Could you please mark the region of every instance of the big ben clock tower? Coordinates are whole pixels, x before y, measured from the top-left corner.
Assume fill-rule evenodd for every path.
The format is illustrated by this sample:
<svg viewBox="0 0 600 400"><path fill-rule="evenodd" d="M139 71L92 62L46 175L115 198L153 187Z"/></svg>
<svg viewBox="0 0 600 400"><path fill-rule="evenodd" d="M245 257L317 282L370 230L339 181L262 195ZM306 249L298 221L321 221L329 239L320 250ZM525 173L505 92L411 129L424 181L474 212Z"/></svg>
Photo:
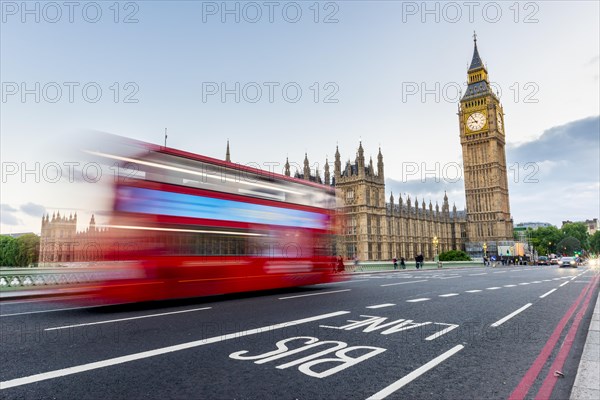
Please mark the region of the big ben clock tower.
<svg viewBox="0 0 600 400"><path fill-rule="evenodd" d="M492 253L499 241L511 241L513 237L513 226L510 212L505 151L505 137L502 105L490 86L487 70L482 61L478 52L476 35L474 35L474 52L468 72L468 87L460 102L459 112L460 136L462 149L467 215L468 240L472 243L485 243Z"/></svg>

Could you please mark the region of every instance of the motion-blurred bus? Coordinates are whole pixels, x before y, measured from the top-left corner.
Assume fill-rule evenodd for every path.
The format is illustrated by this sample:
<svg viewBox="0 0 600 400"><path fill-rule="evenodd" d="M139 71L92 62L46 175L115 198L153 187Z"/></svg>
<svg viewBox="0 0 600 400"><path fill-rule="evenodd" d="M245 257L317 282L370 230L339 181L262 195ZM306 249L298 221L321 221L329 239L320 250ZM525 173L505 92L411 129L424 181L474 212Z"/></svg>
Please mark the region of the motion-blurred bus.
<svg viewBox="0 0 600 400"><path fill-rule="evenodd" d="M113 213L110 225L111 239L118 244L112 257L119 260L119 274L101 285L100 295L110 300L127 302L189 297L327 283L341 278L335 275L335 190L328 186L165 147L144 144L135 155L94 153L128 167L115 183Z"/></svg>

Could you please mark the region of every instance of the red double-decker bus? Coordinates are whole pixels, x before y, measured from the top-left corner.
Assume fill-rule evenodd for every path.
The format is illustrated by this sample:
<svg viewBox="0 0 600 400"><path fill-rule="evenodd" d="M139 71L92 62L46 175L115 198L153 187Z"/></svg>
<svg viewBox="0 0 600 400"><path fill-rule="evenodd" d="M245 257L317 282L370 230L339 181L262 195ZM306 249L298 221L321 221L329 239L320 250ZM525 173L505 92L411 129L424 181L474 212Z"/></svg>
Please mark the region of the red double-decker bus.
<svg viewBox="0 0 600 400"><path fill-rule="evenodd" d="M115 185L113 213L110 226L111 237L118 245L114 255L120 260L119 275L102 283L100 294L113 301L140 301L200 296L325 283L341 279L335 275L335 225L334 221L335 193L333 188L311 182L169 148L144 144L143 151L128 156L104 153L95 154L127 165L127 176L120 177Z"/></svg>

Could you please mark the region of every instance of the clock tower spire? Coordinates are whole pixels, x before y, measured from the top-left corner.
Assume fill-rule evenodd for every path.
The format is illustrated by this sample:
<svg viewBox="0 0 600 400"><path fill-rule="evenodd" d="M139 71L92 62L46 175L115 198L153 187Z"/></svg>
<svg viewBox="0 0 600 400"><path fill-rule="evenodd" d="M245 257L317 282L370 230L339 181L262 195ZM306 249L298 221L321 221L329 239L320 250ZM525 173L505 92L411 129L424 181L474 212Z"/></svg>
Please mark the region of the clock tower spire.
<svg viewBox="0 0 600 400"><path fill-rule="evenodd" d="M505 149L505 136L503 120L503 109L499 99L493 92L489 82L488 72L480 56L477 45L477 35L473 33L474 45L472 60L467 72L468 78L466 92L461 99L458 113L462 151L466 201L468 237L474 250L479 247L477 243L487 242L488 250L494 249L494 242L509 241L513 239L513 227L510 212Z"/></svg>

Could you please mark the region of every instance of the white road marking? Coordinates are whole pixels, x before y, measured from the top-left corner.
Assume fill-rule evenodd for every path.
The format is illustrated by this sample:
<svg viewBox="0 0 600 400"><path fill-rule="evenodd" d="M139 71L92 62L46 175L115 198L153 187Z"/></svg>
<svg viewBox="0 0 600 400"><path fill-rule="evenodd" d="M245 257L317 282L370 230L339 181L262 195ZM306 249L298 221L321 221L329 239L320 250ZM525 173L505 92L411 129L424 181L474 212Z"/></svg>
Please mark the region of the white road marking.
<svg viewBox="0 0 600 400"><path fill-rule="evenodd" d="M457 296L460 294L456 293L451 293L447 294L439 295L439 297L450 297Z"/></svg>
<svg viewBox="0 0 600 400"><path fill-rule="evenodd" d="M155 314L133 317L125 318L103 321L88 323L84 323L64 326L48 328L44 329L44 331L48 331L64 329L85 326L103 324L117 322L139 319L156 317L161 316L176 314L191 312L206 310L213 308L211 307L204 307L195 309L185 310L163 313Z"/></svg>
<svg viewBox="0 0 600 400"><path fill-rule="evenodd" d="M411 302L411 303L415 302L419 302L426 301L430 300L430 298L419 298L415 299L405 301L407 302Z"/></svg>
<svg viewBox="0 0 600 400"><path fill-rule="evenodd" d="M572 281L578 277L579 276L575 276L571 278L571 282Z"/></svg>
<svg viewBox="0 0 600 400"><path fill-rule="evenodd" d="M464 292L471 293L475 293L482 292L482 290L468 290Z"/></svg>
<svg viewBox="0 0 600 400"><path fill-rule="evenodd" d="M447 277L439 278L440 280L444 280L456 278L460 278L462 276L450 276L452 277Z"/></svg>
<svg viewBox="0 0 600 400"><path fill-rule="evenodd" d="M509 271L498 271L493 273L497 274L500 273L505 273Z"/></svg>
<svg viewBox="0 0 600 400"><path fill-rule="evenodd" d="M459 325L453 324L445 324L447 325L451 325L447 328L443 329L443 330L436 333L427 337L425 340L428 341L434 340L450 331L451 331L459 327Z"/></svg>
<svg viewBox="0 0 600 400"><path fill-rule="evenodd" d="M514 284L507 284L509 285L504 285L504 287L509 288L518 286Z"/></svg>
<svg viewBox="0 0 600 400"><path fill-rule="evenodd" d="M395 283L387 284L380 285L381 287L397 285L407 284L414 283L425 282L428 280L418 280L416 281L399 282Z"/></svg>
<svg viewBox="0 0 600 400"><path fill-rule="evenodd" d="M342 290L331 291L325 292L315 293L299 295L294 296L290 296L279 298L279 300L291 299L296 298L312 296L315 296L328 294L337 293L350 291L352 289L344 289Z"/></svg>
<svg viewBox="0 0 600 400"><path fill-rule="evenodd" d="M33 311L18 313L5 314L1 314L0 317L7 317L12 316L27 315L34 314L51 312L66 311L84 309L94 308L99 306L88 306L86 307L77 307L67 308L57 309L45 310Z"/></svg>
<svg viewBox="0 0 600 400"><path fill-rule="evenodd" d="M474 276L487 275L487 273L479 273L475 274L469 274L469 276Z"/></svg>
<svg viewBox="0 0 600 400"><path fill-rule="evenodd" d="M316 285L331 285L336 284L353 283L359 282L370 281L367 279L363 279L359 280L350 280L346 281L334 282L318 284Z"/></svg>
<svg viewBox="0 0 600 400"><path fill-rule="evenodd" d="M306 318L238 332L213 337L161 348L109 359L47 372L0 382L0 390L65 376L133 361L205 345L256 334L268 332L272 330L281 329L292 326L338 316L351 313L348 311L339 311Z"/></svg>
<svg viewBox="0 0 600 400"><path fill-rule="evenodd" d="M383 399L408 384L455 354L465 347L462 345L458 345L418 368L395 382L369 397L367 400L378 400Z"/></svg>
<svg viewBox="0 0 600 400"><path fill-rule="evenodd" d="M560 287L564 286L570 282L568 281L565 282L558 286Z"/></svg>
<svg viewBox="0 0 600 400"><path fill-rule="evenodd" d="M523 283L519 283L518 285L528 285L531 283L525 283L527 282Z"/></svg>
<svg viewBox="0 0 600 400"><path fill-rule="evenodd" d="M530 283L536 284L541 283L541 281L534 281Z"/></svg>
<svg viewBox="0 0 600 400"><path fill-rule="evenodd" d="M543 280L543 282L551 282L551 280L549 279L545 279L547 280Z"/></svg>
<svg viewBox="0 0 600 400"><path fill-rule="evenodd" d="M555 289L557 288L553 289L538 297L540 298L544 298L552 293L558 289Z"/></svg>
<svg viewBox="0 0 600 400"><path fill-rule="evenodd" d="M394 306L396 305L392 303L386 303L384 304L375 305L371 306L367 306L366 308L371 309L375 309L387 307Z"/></svg>
<svg viewBox="0 0 600 400"><path fill-rule="evenodd" d="M497 290L502 288L500 287L489 287L491 288L486 288L486 290Z"/></svg>
<svg viewBox="0 0 600 400"><path fill-rule="evenodd" d="M533 304L529 303L524 306L494 323L490 325L492 326L490 327L497 327L523 311L528 308Z"/></svg>

